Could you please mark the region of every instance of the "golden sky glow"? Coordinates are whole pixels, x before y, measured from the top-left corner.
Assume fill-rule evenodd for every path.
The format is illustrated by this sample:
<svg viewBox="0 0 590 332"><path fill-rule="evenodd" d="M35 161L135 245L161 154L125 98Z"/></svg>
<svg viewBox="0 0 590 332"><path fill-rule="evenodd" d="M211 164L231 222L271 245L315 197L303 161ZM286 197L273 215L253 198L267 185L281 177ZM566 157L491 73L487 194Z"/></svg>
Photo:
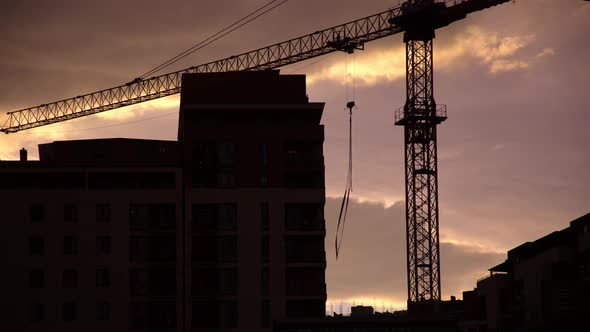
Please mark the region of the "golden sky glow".
<svg viewBox="0 0 590 332"><path fill-rule="evenodd" d="M527 48L536 37L531 34L508 36L476 26L469 26L454 38L451 44L437 45L435 39L435 48L434 59L437 70L452 70L462 63L473 62L486 66L490 74L494 74L528 68L535 60L548 56L554 55L555 51L549 47L537 51L537 57L528 57L517 54L523 49ZM311 72L307 79L309 85L325 80L331 80L344 85L347 81L350 87L356 76L356 84L362 86L373 86L380 83L397 80L405 78L405 49L402 45L389 49L380 49L367 52L356 52L356 55L338 54L339 59L326 66L316 66L316 70Z"/></svg>

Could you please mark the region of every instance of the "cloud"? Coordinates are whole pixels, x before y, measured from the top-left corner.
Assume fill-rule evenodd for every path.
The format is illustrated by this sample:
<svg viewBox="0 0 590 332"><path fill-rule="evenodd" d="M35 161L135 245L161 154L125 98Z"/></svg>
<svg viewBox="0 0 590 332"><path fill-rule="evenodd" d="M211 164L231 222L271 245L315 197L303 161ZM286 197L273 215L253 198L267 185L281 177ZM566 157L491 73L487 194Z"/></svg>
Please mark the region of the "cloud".
<svg viewBox="0 0 590 332"><path fill-rule="evenodd" d="M555 55L555 50L552 48L545 48L534 57L538 58L542 58L547 56L551 56Z"/></svg>
<svg viewBox="0 0 590 332"><path fill-rule="evenodd" d="M379 310L382 302L384 307L404 308L407 299L406 270L405 215L405 205L401 202L388 207L376 202L360 202L352 199L349 209L350 218L345 225L345 232L339 260L335 261L334 244L336 225L340 204L339 198L327 198L325 209L326 229L326 239L328 303L333 303L335 307L341 302L372 305L376 303ZM478 277L485 275L487 269L502 261L506 254L495 251L488 251L484 248L456 242L445 241L441 242L441 252L442 290L444 299L454 295L461 296L463 290L468 290L473 288Z"/></svg>
<svg viewBox="0 0 590 332"><path fill-rule="evenodd" d="M307 79L308 84L313 84L320 81L327 80L332 80L338 82L343 85L347 83L352 86L354 79L358 85L372 86L380 82L397 80L405 77L405 47L396 47L398 48L381 50L364 53L359 53L358 56L345 54L346 59L337 61L315 72L310 73Z"/></svg>
<svg viewBox="0 0 590 332"><path fill-rule="evenodd" d="M535 59L534 57L517 56L518 52L530 46L535 39L534 35L529 34L513 35L501 35L497 32L484 29L477 26L468 26L460 32L451 41L440 44L435 43L434 59L437 70L454 70L458 65L475 62L487 66L489 74L496 74L528 68ZM358 55L347 55L341 56L330 64L311 72L308 77L308 83L312 84L327 80L335 81L339 83L352 85L354 79L358 85L371 86L384 82L399 80L405 78L405 47L401 46L393 48L383 48L367 52L357 52ZM544 48L535 58L540 58L555 53L551 48Z"/></svg>

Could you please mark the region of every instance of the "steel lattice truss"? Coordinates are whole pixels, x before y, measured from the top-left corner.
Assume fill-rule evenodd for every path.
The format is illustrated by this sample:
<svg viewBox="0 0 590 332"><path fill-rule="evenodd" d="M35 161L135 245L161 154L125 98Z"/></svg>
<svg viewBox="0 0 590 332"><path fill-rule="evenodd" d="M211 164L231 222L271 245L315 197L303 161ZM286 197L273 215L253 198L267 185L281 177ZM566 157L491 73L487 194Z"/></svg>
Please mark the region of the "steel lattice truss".
<svg viewBox="0 0 590 332"><path fill-rule="evenodd" d="M11 133L94 114L179 93L182 74L189 73L223 72L251 70L265 70L274 69L337 51L351 52L356 49L362 49L365 43L404 31L404 27L392 22L394 18L401 22L409 22L415 15L406 15L400 5L383 12L297 38L234 56L163 75L141 80L137 79L124 85L54 102L7 113L8 117L0 131L6 133ZM446 24L464 18L466 14L510 1L511 0L436 0L437 3L443 3ZM409 2L419 2L423 0L412 0Z"/></svg>
<svg viewBox="0 0 590 332"><path fill-rule="evenodd" d="M252 70L267 70L281 67L340 50L349 52L363 47L364 43L400 32L401 28L389 23L390 18L401 15L400 6L386 11L331 28L315 32L311 34L238 55L167 74L143 80L137 80L121 86L55 102L8 113L8 118L0 131L10 133L98 113L179 93L182 75L188 73L226 72Z"/></svg>
<svg viewBox="0 0 590 332"><path fill-rule="evenodd" d="M406 105L399 111L396 124L404 125L405 146L406 206L408 302L418 302L440 300L441 295L439 241L438 228L437 138L436 125L446 119L446 110L444 106L437 107L433 95L433 43L431 38L426 40L410 40L406 42L407 64L407 76Z"/></svg>

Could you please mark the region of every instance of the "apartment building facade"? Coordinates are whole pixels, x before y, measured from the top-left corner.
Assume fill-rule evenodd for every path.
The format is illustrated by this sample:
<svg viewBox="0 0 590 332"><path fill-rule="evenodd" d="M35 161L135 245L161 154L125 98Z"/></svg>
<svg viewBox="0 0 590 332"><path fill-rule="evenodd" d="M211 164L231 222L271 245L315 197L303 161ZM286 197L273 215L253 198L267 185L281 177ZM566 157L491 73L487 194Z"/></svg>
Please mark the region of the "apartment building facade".
<svg viewBox="0 0 590 332"><path fill-rule="evenodd" d="M7 272L2 275L2 312L8 327L29 331L125 331L129 330L194 331L269 330L274 319L320 317L324 315L326 298L323 206L325 199L323 151L322 103L309 103L305 91L305 77L297 75L283 76L274 71L249 73L194 74L183 77L178 134L178 141L115 139L57 142L39 145L40 161L0 161L0 202L5 230L2 234Z"/></svg>

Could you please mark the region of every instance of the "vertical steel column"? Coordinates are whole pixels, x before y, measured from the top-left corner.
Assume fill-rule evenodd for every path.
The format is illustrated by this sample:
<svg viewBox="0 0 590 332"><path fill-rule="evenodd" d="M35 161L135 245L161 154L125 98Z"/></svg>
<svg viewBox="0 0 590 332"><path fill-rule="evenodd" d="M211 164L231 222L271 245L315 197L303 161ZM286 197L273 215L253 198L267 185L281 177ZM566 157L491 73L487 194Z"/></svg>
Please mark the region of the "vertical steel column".
<svg viewBox="0 0 590 332"><path fill-rule="evenodd" d="M437 164L437 141L436 126L447 118L444 107L437 107L433 95L433 45L434 31L411 35L407 33L404 39L406 43L406 81L407 85L405 106L396 116L396 125L404 125L405 156L407 265L408 287L408 309L414 304L434 303L441 298L439 240Z"/></svg>

